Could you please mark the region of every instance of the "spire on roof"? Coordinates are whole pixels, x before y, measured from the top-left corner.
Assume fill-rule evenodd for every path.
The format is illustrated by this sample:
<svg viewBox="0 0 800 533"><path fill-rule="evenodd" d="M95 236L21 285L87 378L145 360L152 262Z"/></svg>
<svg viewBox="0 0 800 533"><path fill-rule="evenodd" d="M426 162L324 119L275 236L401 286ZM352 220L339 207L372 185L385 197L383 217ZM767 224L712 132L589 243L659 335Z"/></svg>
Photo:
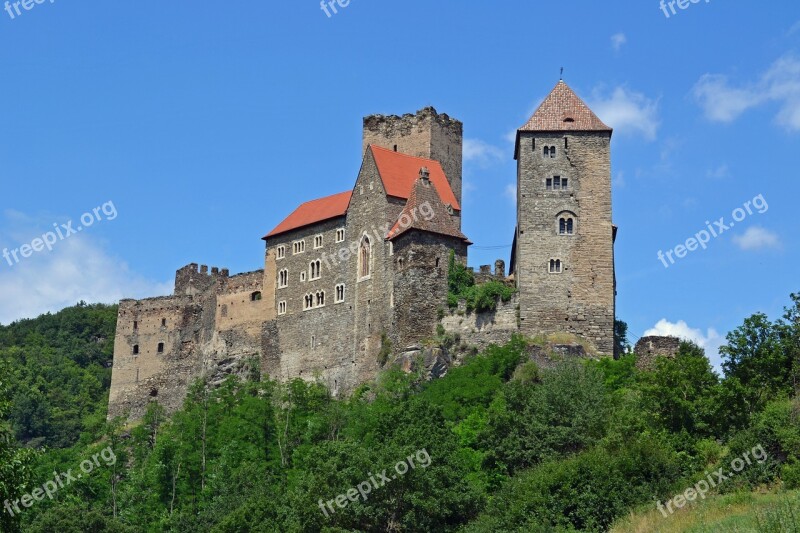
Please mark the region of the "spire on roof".
<svg viewBox="0 0 800 533"><path fill-rule="evenodd" d="M529 120L519 131L612 131L612 129L602 122L591 110L562 79L558 83Z"/></svg>

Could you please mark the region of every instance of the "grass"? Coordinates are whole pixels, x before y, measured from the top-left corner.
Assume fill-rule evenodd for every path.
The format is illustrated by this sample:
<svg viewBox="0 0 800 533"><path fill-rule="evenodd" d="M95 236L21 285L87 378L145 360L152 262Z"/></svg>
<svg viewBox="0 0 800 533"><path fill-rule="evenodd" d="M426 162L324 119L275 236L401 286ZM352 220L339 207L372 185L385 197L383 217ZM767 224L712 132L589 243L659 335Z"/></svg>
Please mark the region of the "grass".
<svg viewBox="0 0 800 533"><path fill-rule="evenodd" d="M718 496L710 496L704 501L694 502L666 517L653 504L618 521L611 530L612 533L712 533L720 532L733 533L785 533L800 532L800 491L775 493L743 493Z"/></svg>

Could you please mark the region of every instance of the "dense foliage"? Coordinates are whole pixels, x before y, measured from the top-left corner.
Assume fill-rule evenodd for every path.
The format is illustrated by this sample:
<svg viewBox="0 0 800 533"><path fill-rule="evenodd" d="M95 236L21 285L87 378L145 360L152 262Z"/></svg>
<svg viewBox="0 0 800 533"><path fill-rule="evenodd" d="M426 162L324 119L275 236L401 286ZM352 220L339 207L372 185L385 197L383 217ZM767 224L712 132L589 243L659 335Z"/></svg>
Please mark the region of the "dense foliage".
<svg viewBox="0 0 800 533"><path fill-rule="evenodd" d="M467 312L482 312L496 309L498 301L508 302L515 292L514 288L498 280L492 280L484 283L476 284L474 274L470 269L455 259L455 254L451 252L449 261L448 280L448 304L450 308L457 308L459 300L464 300Z"/></svg>
<svg viewBox="0 0 800 533"><path fill-rule="evenodd" d="M0 361L7 361L10 373L4 374L10 405L8 417L14 429L17 440L30 446L65 447L73 445L84 431L96 431L105 420L108 391L111 378L111 367L117 312L117 306L89 305L81 302L77 306L65 309L58 313L43 315L34 320L22 320L7 326L0 326Z"/></svg>
<svg viewBox="0 0 800 533"><path fill-rule="evenodd" d="M800 400L796 395L800 300L792 295L792 307L775 323L757 314L728 336L724 378L715 374L701 348L686 342L675 359L659 359L651 371L637 370L633 356L586 361L555 360L552 367L540 368L528 359L529 344L521 337L471 358L443 378L428 383L396 370L385 371L375 383L363 385L349 399L337 400L321 385L297 380L287 383L229 380L214 390L199 382L193 386L183 409L169 418L155 401L140 425L82 423L83 438L70 448L54 449L15 463L19 468L0 471L2 497L19 497L20 492L78 465L104 448L113 449L117 462L105 464L14 518L3 523L3 531L137 531L211 532L500 531L602 531L636 507L668 499L755 446L763 446L768 460L754 464L713 490L724 493L800 486ZM20 452L13 442L0 440L0 459ZM48 373L37 376L45 399L51 395ZM57 407L70 411L82 400L68 397ZM394 466L416 458L416 465L401 474ZM69 313L89 313L90 308L80 306ZM88 413L102 411L103 398ZM382 484L370 484L382 474L388 476ZM27 354L24 338L15 349ZM365 499L356 488L371 487Z"/></svg>

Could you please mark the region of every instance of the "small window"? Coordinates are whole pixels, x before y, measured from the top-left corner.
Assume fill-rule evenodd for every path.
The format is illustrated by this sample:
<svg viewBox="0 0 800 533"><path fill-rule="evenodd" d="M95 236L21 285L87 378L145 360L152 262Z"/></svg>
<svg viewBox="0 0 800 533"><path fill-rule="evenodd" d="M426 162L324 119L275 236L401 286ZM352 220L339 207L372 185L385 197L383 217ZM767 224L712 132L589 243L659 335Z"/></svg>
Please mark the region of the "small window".
<svg viewBox="0 0 800 533"><path fill-rule="evenodd" d="M293 254L297 254L304 253L305 249L305 242L304 240L301 240L293 242Z"/></svg>
<svg viewBox="0 0 800 533"><path fill-rule="evenodd" d="M309 269L310 271L310 280L316 280L321 278L321 260L311 261Z"/></svg>
<svg viewBox="0 0 800 533"><path fill-rule="evenodd" d="M553 186L553 182L552 178L547 178L546 181L546 190L552 190Z"/></svg>
<svg viewBox="0 0 800 533"><path fill-rule="evenodd" d="M302 271L300 275L301 282L305 282L306 280L306 271Z"/></svg>
<svg viewBox="0 0 800 533"><path fill-rule="evenodd" d="M554 176L553 179L553 190L560 190L561 188L561 180L560 176Z"/></svg>
<svg viewBox="0 0 800 533"><path fill-rule="evenodd" d="M158 343L157 349L157 353L163 353L164 351L164 343L162 342L160 343Z"/></svg>
<svg viewBox="0 0 800 533"><path fill-rule="evenodd" d="M312 335L311 337L311 341L310 343L311 349L315 349L316 347L316 339L315 335Z"/></svg>
<svg viewBox="0 0 800 533"><path fill-rule="evenodd" d="M285 257L286 251L286 247L285 245L281 245L276 248L276 258L279 259L284 259Z"/></svg>
<svg viewBox="0 0 800 533"><path fill-rule="evenodd" d="M545 146L543 149L543 157L546 158L556 158L556 147L554 146Z"/></svg>
<svg viewBox="0 0 800 533"><path fill-rule="evenodd" d="M166 327L167 324L165 323L167 322L165 318L162 318L161 321L161 325L162 327Z"/></svg>
<svg viewBox="0 0 800 533"><path fill-rule="evenodd" d="M343 303L345 300L345 286L344 284L340 284L335 286L335 303Z"/></svg>
<svg viewBox="0 0 800 533"><path fill-rule="evenodd" d="M134 330L138 330L138 321L134 321L133 324L133 328Z"/></svg>
<svg viewBox="0 0 800 533"><path fill-rule="evenodd" d="M562 271L562 263L560 259L551 259L549 265L549 272L552 273L561 273Z"/></svg>
<svg viewBox="0 0 800 533"><path fill-rule="evenodd" d="M251 302L261 301L262 299L262 294L260 291L256 291L252 293L251 292L250 298Z"/></svg>
<svg viewBox="0 0 800 533"><path fill-rule="evenodd" d="M573 123L575 122L574 118L570 117L566 117L563 121L565 123Z"/></svg>
<svg viewBox="0 0 800 533"><path fill-rule="evenodd" d="M567 220L567 234L571 236L574 232L574 222L572 218L571 218Z"/></svg>
<svg viewBox="0 0 800 533"><path fill-rule="evenodd" d="M135 345L133 345L133 349L132 351L133 355L138 355L139 353L139 345L137 344Z"/></svg>
<svg viewBox="0 0 800 533"><path fill-rule="evenodd" d="M437 257L435 261L435 267L438 268L440 267L440 258Z"/></svg>
<svg viewBox="0 0 800 533"><path fill-rule="evenodd" d="M320 307L325 305L325 291L321 291L316 293L316 307Z"/></svg>
<svg viewBox="0 0 800 533"><path fill-rule="evenodd" d="M304 310L307 310L312 309L314 304L313 295L307 294L304 298Z"/></svg>
<svg viewBox="0 0 800 533"><path fill-rule="evenodd" d="M288 269L284 269L280 271L279 270L278 283L278 288L285 288L288 286L289 274Z"/></svg>
<svg viewBox="0 0 800 533"><path fill-rule="evenodd" d="M282 301L278 303L278 314L281 315L285 315L287 311L287 303L286 301Z"/></svg>
<svg viewBox="0 0 800 533"><path fill-rule="evenodd" d="M323 244L323 235L318 235L314 237L314 249L317 249L322 248Z"/></svg>
<svg viewBox="0 0 800 533"><path fill-rule="evenodd" d="M566 178L562 178L561 183L562 189L567 189L568 185L568 179Z"/></svg>
<svg viewBox="0 0 800 533"><path fill-rule="evenodd" d="M339 243L344 241L345 239L345 229L341 228L336 230L336 242Z"/></svg>

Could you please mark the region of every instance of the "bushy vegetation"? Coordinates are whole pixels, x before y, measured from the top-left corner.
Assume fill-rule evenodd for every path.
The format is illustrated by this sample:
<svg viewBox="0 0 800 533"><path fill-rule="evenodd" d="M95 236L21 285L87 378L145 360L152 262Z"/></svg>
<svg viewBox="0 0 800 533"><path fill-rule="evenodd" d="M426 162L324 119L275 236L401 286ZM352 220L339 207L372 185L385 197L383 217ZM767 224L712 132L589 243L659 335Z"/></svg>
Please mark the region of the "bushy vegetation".
<svg viewBox="0 0 800 533"><path fill-rule="evenodd" d="M45 314L34 320L22 320L7 326L0 326L0 359L9 362L4 377L10 402L8 417L18 441L33 447L68 447L77 442L82 432L95 431L104 423L106 414L106 401L110 385L117 306L89 305L82 303L55 314Z"/></svg>
<svg viewBox="0 0 800 533"><path fill-rule="evenodd" d="M0 439L0 498L16 498L52 477L52 472L73 469L99 449L110 445L118 458L116 465L99 469L11 520L3 513L2 531L235 532L379 532L605 531L635 510L655 509L655 500L667 500L756 445L762 445L769 459L752 465L712 491L720 498L796 487L800 480L800 406L796 386L800 299L792 295L792 306L781 320L749 319L728 336L724 378L714 373L701 348L686 342L675 359L660 359L651 371L638 371L633 356L595 361L567 361L541 369L527 357L531 346L519 336L504 346L493 346L431 383L393 369L383 372L375 383L362 385L349 399L337 400L321 385L297 380L283 384L257 379L242 383L232 378L214 390L199 382L192 387L183 409L169 418L155 401L140 425L82 423L79 441L70 446L32 455L10 439ZM392 478L395 464L424 449L430 455L430 466L412 469L371 492L325 514L320 507L385 469ZM743 523L765 524L770 532L793 518L778 496ZM0 375L0 417L14 425L9 392L2 395L4 371ZM22 365L29 350L24 336L12 347L12 365ZM45 397L51 394L52 375L44 371L36 376ZM70 411L83 400L67 397L61 408ZM98 413L106 407L104 396L86 413ZM682 508L684 516L703 506ZM85 306L69 312L90 314Z"/></svg>
<svg viewBox="0 0 800 533"><path fill-rule="evenodd" d="M468 312L479 312L495 310L499 300L506 302L510 300L515 292L515 289L498 280L492 280L486 283L476 284L473 272L464 265L455 260L455 254L451 252L449 261L448 282L448 304L451 309L456 308L460 300L464 300Z"/></svg>

